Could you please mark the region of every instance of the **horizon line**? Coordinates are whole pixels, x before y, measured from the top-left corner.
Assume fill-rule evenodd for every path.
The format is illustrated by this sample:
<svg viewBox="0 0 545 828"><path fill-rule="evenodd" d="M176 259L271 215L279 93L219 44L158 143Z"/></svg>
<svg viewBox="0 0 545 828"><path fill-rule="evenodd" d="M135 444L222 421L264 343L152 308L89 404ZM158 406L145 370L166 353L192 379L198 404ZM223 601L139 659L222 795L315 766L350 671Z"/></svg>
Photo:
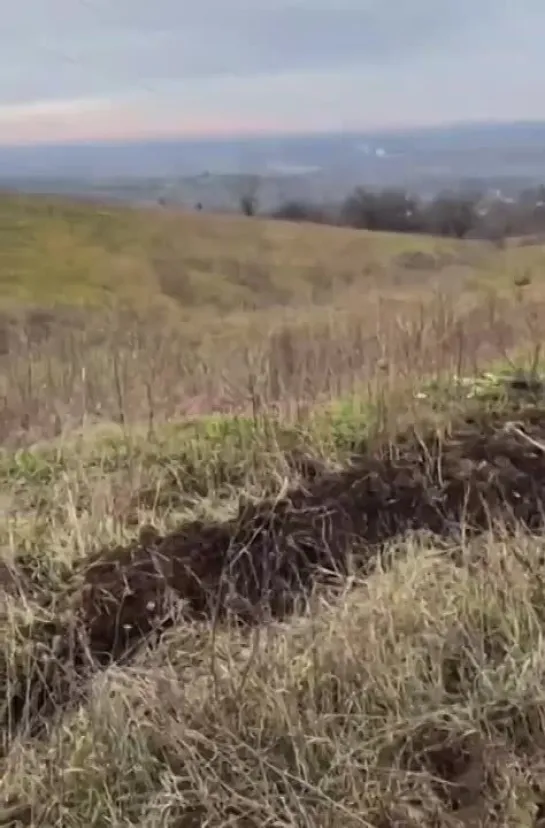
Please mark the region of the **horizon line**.
<svg viewBox="0 0 545 828"><path fill-rule="evenodd" d="M118 146L130 144L159 143L222 142L231 140L252 141L257 139L341 135L367 136L380 135L394 135L402 133L437 132L450 129L489 126L545 126L545 118L492 118L479 119L456 119L451 121L414 123L367 127L336 127L315 129L289 128L270 130L266 128L253 128L241 130L230 130L223 132L181 132L177 134L152 133L145 135L105 138L94 138L55 140L28 140L3 143L0 137L0 148L4 150L46 147L83 147Z"/></svg>

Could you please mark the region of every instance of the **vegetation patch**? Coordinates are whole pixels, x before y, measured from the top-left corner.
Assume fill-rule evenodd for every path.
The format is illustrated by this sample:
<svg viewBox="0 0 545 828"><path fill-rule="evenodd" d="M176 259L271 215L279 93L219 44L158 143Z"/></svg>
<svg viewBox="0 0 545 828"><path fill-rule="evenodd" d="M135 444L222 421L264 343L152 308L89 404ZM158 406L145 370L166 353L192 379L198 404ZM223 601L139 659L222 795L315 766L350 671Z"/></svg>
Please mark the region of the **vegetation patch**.
<svg viewBox="0 0 545 828"><path fill-rule="evenodd" d="M545 412L539 356L544 330L538 264L543 251L275 222L115 210L110 216L88 206L24 199L6 209L2 254L5 273L19 273L17 297L10 279L1 284L0 378L0 825L68 827L343 826L454 828L482 825L541 828L545 811L544 558ZM530 282L514 278L530 250L535 267ZM69 303L63 310L50 304L62 292Z"/></svg>
<svg viewBox="0 0 545 828"><path fill-rule="evenodd" d="M141 641L172 623L172 606L186 618L197 620L232 615L252 624L262 622L268 617L283 617L307 597L324 574L337 577L367 569L385 543L415 532L425 532L444 539L459 540L462 529L467 534L493 528L497 523L510 530L522 525L530 532L541 529L543 517L543 485L545 478L545 415L541 407L516 411L518 425L512 424L513 411L470 416L446 433L408 433L377 451L354 458L350 466L339 472L313 471L311 479L273 499L241 502L236 516L225 522L189 521L165 537L150 528L141 531L139 542L103 552L79 568L80 585L70 598L72 626L66 630L59 621L46 624L61 651L80 664L103 664L123 658ZM28 692L25 673L25 691L16 690L10 707L12 719L28 708L22 703ZM52 697L61 702L46 681L48 704ZM38 694L40 702L32 717L42 712L42 694ZM32 680L43 688L43 677Z"/></svg>

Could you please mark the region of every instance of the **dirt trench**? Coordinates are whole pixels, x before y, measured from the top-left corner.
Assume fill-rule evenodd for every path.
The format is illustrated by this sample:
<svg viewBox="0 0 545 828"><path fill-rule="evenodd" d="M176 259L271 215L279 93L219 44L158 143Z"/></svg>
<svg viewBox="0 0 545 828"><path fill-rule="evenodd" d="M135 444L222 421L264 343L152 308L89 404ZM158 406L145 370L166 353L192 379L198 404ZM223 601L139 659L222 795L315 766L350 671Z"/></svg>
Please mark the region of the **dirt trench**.
<svg viewBox="0 0 545 828"><path fill-rule="evenodd" d="M61 628L55 629L58 665L69 659L76 669L90 661L100 666L123 658L145 638L168 624L173 603L189 618L213 618L230 612L246 622L259 623L267 614L278 617L288 613L325 570L343 573L349 563L365 569L385 543L409 532L423 530L447 539L458 536L462 522L468 531L483 531L498 520L508 527L523 523L530 531L539 531L544 525L545 478L545 407L517 411L517 425L512 427L513 412L491 413L465 419L446 435L407 433L396 441L356 458L344 471L319 475L278 500L242 504L236 517L224 523L191 522L165 537L146 531L134 545L104 551L83 573L83 586L73 598L74 624L70 633ZM24 701L13 699L12 720L23 717ZM40 708L43 693L38 690L35 707ZM46 696L51 696L49 679Z"/></svg>
<svg viewBox="0 0 545 828"><path fill-rule="evenodd" d="M545 409L525 411L516 431L510 429L510 417L501 414L463 422L446 437L430 434L425 439L411 433L371 455L359 456L345 471L324 475L286 494L281 500L242 505L236 517L225 523L190 522L166 537L152 537L141 545L110 551L87 569L79 610L80 621L87 634L91 650L98 659L119 658L130 643L151 631L167 610L166 604L174 597L183 601L188 616L209 616L229 610L250 622L263 617L263 611L276 616L289 612L295 599L308 591L320 570L345 571L349 552L352 565L366 566L384 543L412 531L424 530L447 539L459 533L462 521L470 530L482 531L498 519L507 524L521 523L533 532L543 526L545 491Z"/></svg>

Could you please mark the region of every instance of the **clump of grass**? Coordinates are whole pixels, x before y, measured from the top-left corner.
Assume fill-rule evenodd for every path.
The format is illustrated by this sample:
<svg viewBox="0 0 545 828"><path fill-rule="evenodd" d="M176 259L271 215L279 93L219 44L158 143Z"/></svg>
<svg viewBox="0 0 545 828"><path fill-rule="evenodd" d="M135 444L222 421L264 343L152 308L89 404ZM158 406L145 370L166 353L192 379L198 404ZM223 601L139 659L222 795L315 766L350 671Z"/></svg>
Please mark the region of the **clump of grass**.
<svg viewBox="0 0 545 828"><path fill-rule="evenodd" d="M462 550L458 565L444 552L415 541L390 553L398 560L389 571L378 571L364 583L354 580L334 602L318 593L307 617L257 631L253 637L236 630L211 631L198 626L175 629L154 652L142 653L130 668L114 668L96 679L91 696L79 711L59 720L44 742L25 741L15 746L3 766L3 799L33 824L82 826L124 825L316 825L345 826L379 825L440 826L490 824L534 825L545 803L542 777L543 715L543 581L541 541L520 536L514 541L486 539Z"/></svg>

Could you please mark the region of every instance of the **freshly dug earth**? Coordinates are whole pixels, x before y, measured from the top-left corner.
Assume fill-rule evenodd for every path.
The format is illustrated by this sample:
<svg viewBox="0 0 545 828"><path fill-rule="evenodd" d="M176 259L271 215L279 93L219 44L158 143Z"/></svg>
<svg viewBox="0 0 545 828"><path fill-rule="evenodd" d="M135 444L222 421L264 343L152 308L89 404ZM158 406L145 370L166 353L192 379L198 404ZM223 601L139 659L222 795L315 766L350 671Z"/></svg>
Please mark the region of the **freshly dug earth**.
<svg viewBox="0 0 545 828"><path fill-rule="evenodd" d="M543 527L545 491L545 408L519 412L519 424L513 429L510 415L498 413L464 421L448 435L429 434L423 438L414 432L370 455L359 456L344 472L326 474L286 494L282 499L242 505L236 518L224 523L189 523L164 538L150 534L134 547L112 549L87 569L77 612L94 657L102 661L121 657L131 643L155 629L172 605L172 598L181 599L187 616L213 616L230 611L249 622L289 612L297 598L305 594L323 571L345 572L350 554L350 564L363 567L376 557L377 549L387 541L411 531L424 530L445 538L459 535L462 523L467 531L481 531L500 521L505 525L523 524L531 531Z"/></svg>
<svg viewBox="0 0 545 828"><path fill-rule="evenodd" d="M172 608L188 617L222 617L227 611L250 623L287 613L326 571L345 572L348 565L364 568L372 562L383 544L410 531L425 530L447 539L458 536L462 523L467 531L481 531L500 521L507 526L522 524L532 531L541 529L544 522L545 480L545 408L532 407L517 412L517 428L512 428L513 411L489 413L465 419L445 435L408 433L397 441L356 459L345 471L319 476L277 500L242 505L236 518L224 523L191 522L164 538L145 531L136 545L107 551L85 569L83 586L74 597L76 640L64 630L57 630L57 663L70 653L71 663L84 661L103 664L124 658L143 638L172 622ZM22 716L22 700L14 701L13 718ZM59 652L59 635L63 643Z"/></svg>

